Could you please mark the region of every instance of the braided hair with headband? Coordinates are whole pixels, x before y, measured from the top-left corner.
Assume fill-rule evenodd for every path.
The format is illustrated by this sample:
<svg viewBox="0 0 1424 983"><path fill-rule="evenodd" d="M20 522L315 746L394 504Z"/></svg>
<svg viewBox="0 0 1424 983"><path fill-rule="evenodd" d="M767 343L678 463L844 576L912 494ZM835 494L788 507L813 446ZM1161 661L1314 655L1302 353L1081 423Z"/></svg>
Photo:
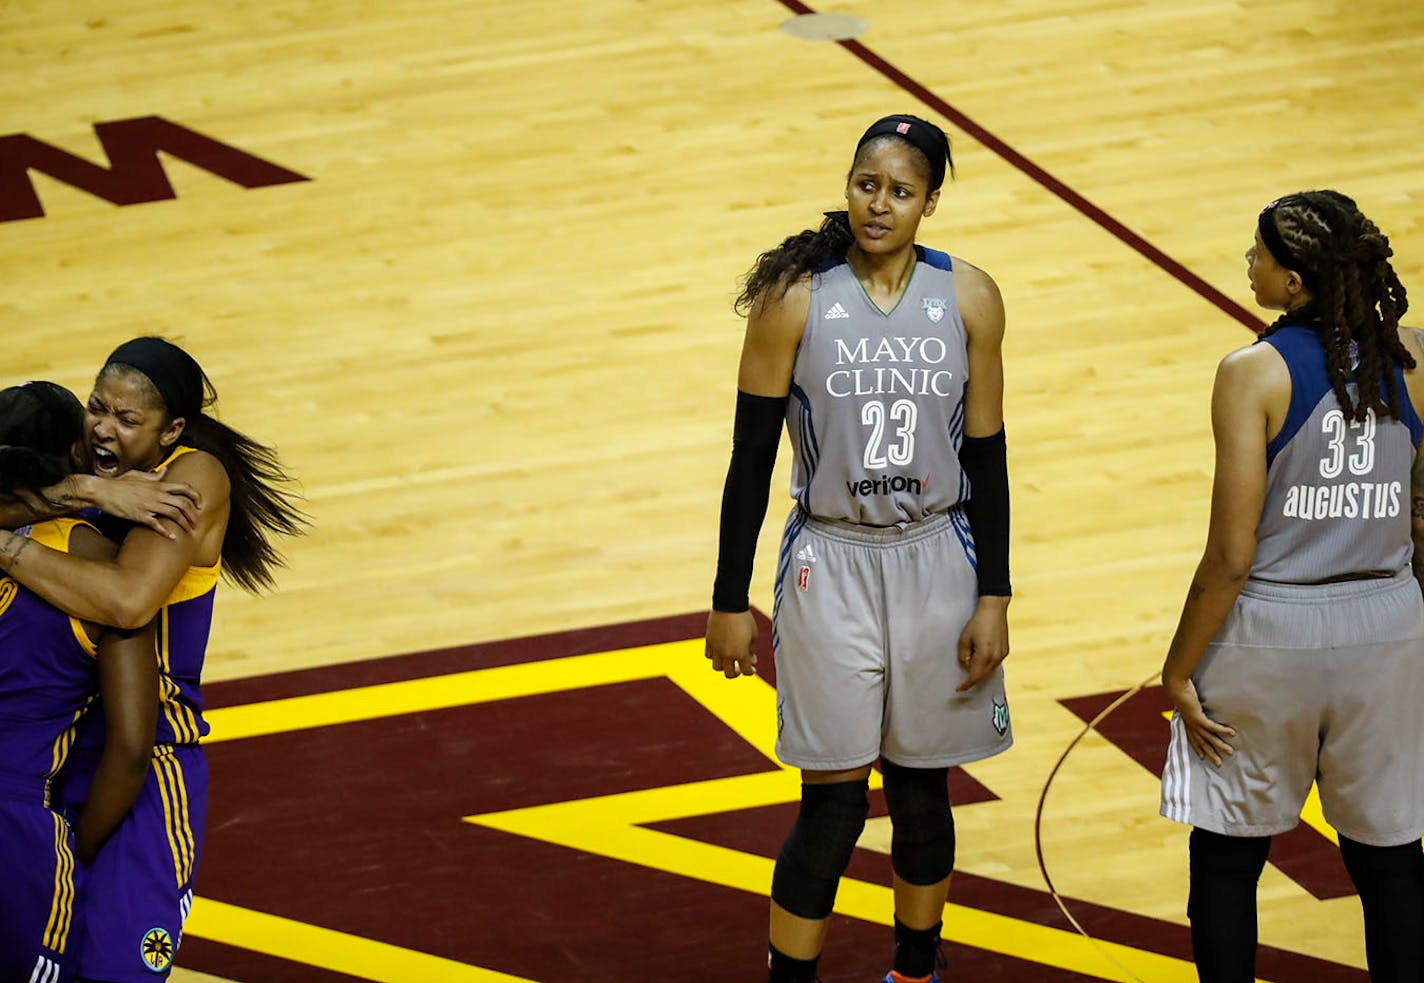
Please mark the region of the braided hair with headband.
<svg viewBox="0 0 1424 983"><path fill-rule="evenodd" d="M1399 389L1392 364L1413 368L1416 361L1398 338L1399 319L1408 308L1406 292L1389 262L1393 251L1386 236L1359 209L1353 199L1334 190L1317 190L1288 195L1265 207L1257 221L1263 243L1281 266L1298 274L1310 296L1308 303L1284 314L1268 328L1268 333L1283 324L1304 322L1315 325L1325 345L1327 374L1346 418L1362 422L1369 411L1398 418ZM1357 383L1358 401L1352 398L1346 386L1350 381Z"/></svg>
<svg viewBox="0 0 1424 983"><path fill-rule="evenodd" d="M819 229L805 230L787 238L778 246L760 255L745 279L744 288L734 304L735 311L747 315L758 299L771 288L779 286L782 292L802 277L830 260L842 258L855 240L846 210L827 212ZM858 141L849 176L864 155L877 151L888 141L900 141L914 149L923 165L928 194L942 187L947 168L952 177L953 165L949 139L942 129L929 121L907 114L885 116L871 125Z"/></svg>
<svg viewBox="0 0 1424 983"><path fill-rule="evenodd" d="M293 535L301 533L309 520L296 504L296 496L286 487L292 482L273 449L231 428L206 412L218 399L214 387L195 359L174 343L158 337L141 337L122 344L112 353L97 378L113 373L133 373L142 379L151 404L164 410L167 422L182 417L186 422L177 443L211 454L222 466L230 482L230 510L221 550L223 573L244 590L255 592L272 586L274 569L283 562L271 539L272 534Z"/></svg>

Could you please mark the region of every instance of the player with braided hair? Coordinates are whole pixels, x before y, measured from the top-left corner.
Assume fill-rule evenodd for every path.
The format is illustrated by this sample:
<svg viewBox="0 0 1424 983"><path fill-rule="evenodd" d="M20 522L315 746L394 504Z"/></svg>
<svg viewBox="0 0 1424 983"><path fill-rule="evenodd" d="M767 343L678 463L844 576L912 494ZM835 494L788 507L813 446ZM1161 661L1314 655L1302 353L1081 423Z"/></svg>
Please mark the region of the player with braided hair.
<svg viewBox="0 0 1424 983"><path fill-rule="evenodd" d="M1407 307L1405 291L1391 267L1389 241L1346 195L1314 190L1277 199L1261 211L1246 262L1257 303L1284 312L1256 344L1229 354L1219 366L1211 400L1216 462L1208 538L1162 670L1162 683L1175 708L1162 787L1162 815L1191 826L1189 915L1199 976L1203 983L1252 980L1257 939L1256 887L1274 835L1295 827L1313 780L1318 784L1325 817L1338 832L1343 859L1362 900L1368 964L1374 981L1424 981L1424 716L1417 711L1424 694L1424 602L1411 570L1411 472L1424 431L1424 373L1416 371L1415 332L1398 324Z"/></svg>
<svg viewBox="0 0 1424 983"><path fill-rule="evenodd" d="M1331 385L1348 419L1363 420L1367 411L1391 412L1399 397L1396 376L1383 370L1388 359L1413 369L1415 361L1399 336L1399 318L1407 309L1406 293L1388 260L1393 254L1387 238L1361 213L1353 200L1338 192L1322 191L1287 196L1268 206L1269 219L1264 222L1265 235L1279 235L1277 247L1313 274L1295 271L1310 294L1302 309L1284 312L1275 324L1306 316L1318 319L1326 345L1326 363ZM1347 390L1347 382L1356 374L1351 360L1358 362L1358 401Z"/></svg>

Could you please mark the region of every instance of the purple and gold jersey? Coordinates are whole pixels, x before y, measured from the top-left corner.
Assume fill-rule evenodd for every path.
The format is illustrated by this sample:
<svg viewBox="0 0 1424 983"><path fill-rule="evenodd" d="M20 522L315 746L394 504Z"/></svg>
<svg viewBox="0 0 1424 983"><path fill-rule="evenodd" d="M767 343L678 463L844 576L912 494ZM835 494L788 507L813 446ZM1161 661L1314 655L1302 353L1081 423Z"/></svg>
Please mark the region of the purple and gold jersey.
<svg viewBox="0 0 1424 983"><path fill-rule="evenodd" d="M161 607L155 619L160 701L152 769L134 806L85 872L87 879L75 944L81 978L137 983L165 978L181 943L183 925L192 902L192 880L201 851L206 813L207 769L200 740L210 730L202 717L200 682L221 563L206 567L190 567ZM67 809L77 810L85 799L103 741L102 708L87 718L58 793ZM165 466L192 449L180 446L159 467Z"/></svg>
<svg viewBox="0 0 1424 983"><path fill-rule="evenodd" d="M156 615L156 654L159 671L159 707L155 746L197 744L210 730L203 718L200 680L211 623L214 599L221 562L210 566L189 568ZM73 791L66 789L65 798L70 805L87 795L87 776L97 764L103 741L103 703L84 722L66 781L78 782ZM159 467L164 467L192 449L179 446Z"/></svg>
<svg viewBox="0 0 1424 983"><path fill-rule="evenodd" d="M71 828L49 805L51 780L65 761L75 736L77 724L97 692L96 650L82 625L8 578L0 578L0 869L5 870L5 886L0 892L0 979L69 981L74 971L72 938L76 884ZM77 520L65 518L38 523L21 533L44 545L67 553Z"/></svg>
<svg viewBox="0 0 1424 983"><path fill-rule="evenodd" d="M21 784L35 793L37 801L48 803L48 783L64 762L74 739L77 723L98 692L95 650L82 625L9 578L0 578L0 779L9 787ZM72 530L81 523L73 519L54 519L19 531L38 543L67 553Z"/></svg>
<svg viewBox="0 0 1424 983"><path fill-rule="evenodd" d="M197 744L210 729L202 717L200 682L211 625L216 588L221 570L221 561L210 566L190 567L157 615L157 643L160 678L160 704L156 744ZM177 448L159 467L165 467L193 449L185 446Z"/></svg>

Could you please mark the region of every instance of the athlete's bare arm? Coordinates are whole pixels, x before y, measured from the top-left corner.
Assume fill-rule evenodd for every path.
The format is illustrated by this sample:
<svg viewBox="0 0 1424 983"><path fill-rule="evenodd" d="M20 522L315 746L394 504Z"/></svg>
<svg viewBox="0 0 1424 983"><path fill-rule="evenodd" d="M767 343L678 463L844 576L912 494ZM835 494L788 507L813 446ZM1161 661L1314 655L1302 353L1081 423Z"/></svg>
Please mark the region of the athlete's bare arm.
<svg viewBox="0 0 1424 983"><path fill-rule="evenodd" d="M167 471L172 480L190 484L207 504L198 514L197 527L190 532L163 518L163 533L139 526L129 532L114 560L98 560L69 555L41 546L7 531L0 531L0 569L57 607L82 620L134 630L150 622L189 567L217 562L229 511L230 486L226 473L214 457L200 451L181 456Z"/></svg>
<svg viewBox="0 0 1424 983"><path fill-rule="evenodd" d="M776 397L789 395L796 354L803 335L805 322L810 307L811 289L809 277L789 286L784 295L758 298L748 318L738 375L738 389L749 394Z"/></svg>
<svg viewBox="0 0 1424 983"><path fill-rule="evenodd" d="M167 519L176 526L191 531L195 528L201 505L201 494L189 483L166 480L165 471L153 472L129 472L113 480L85 474L72 475L36 494L23 495L20 499L0 503L0 528L13 529L30 523L60 516L91 507L113 516L146 526L169 537L176 534L160 520Z"/></svg>
<svg viewBox="0 0 1424 983"><path fill-rule="evenodd" d="M967 337L968 378L965 391L965 436L990 437L1004 427L1003 406L1004 380L1002 349L1006 321L1004 305L997 285L986 272L960 260L955 266L955 289ZM958 642L958 659L968 672L958 691L967 691L992 675L1009 653L1007 611L1009 596L981 596Z"/></svg>
<svg viewBox="0 0 1424 983"><path fill-rule="evenodd" d="M1006 322L1004 305L997 285L987 273L962 261L958 261L954 272L955 288L967 335L968 379L965 392L965 435L972 437L986 437L994 435L1004 426L1003 407L1004 381L1002 350Z"/></svg>
<svg viewBox="0 0 1424 983"><path fill-rule="evenodd" d="M1189 743L1195 753L1219 765L1222 755L1233 753L1226 738L1236 736L1230 727L1205 716L1191 678L1203 654L1233 606L1249 574L1255 551L1257 529L1266 492L1266 443L1279 427L1290 399L1289 372L1281 355L1269 345L1255 345L1229 354L1218 367L1212 398L1212 421L1216 450L1209 530L1205 550L1193 578L1162 672L1162 683L1185 725Z"/></svg>
<svg viewBox="0 0 1424 983"><path fill-rule="evenodd" d="M738 374L738 389L751 395L783 398L789 394L797 350L801 340L810 304L811 288L807 278L788 287L784 295L758 299L748 319ZM709 616L706 637L706 653L714 669L729 677L754 674L756 665L757 627L751 611L729 612L713 610Z"/></svg>
<svg viewBox="0 0 1424 983"><path fill-rule="evenodd" d="M100 697L104 707L105 742L75 834L76 854L82 863L90 863L100 847L126 815L141 792L150 766L158 711L158 674L153 627L152 623L134 631L85 624L90 637L96 641ZM98 561L112 561L118 548L92 529L82 526L74 528L70 540L71 554Z"/></svg>

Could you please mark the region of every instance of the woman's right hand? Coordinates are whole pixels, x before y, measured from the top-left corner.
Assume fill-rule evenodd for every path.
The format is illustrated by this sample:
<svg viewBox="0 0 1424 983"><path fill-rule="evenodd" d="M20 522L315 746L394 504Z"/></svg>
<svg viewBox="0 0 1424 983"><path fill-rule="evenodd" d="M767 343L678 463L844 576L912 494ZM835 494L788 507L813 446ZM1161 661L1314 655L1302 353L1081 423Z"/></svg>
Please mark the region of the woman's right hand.
<svg viewBox="0 0 1424 983"><path fill-rule="evenodd" d="M129 471L113 479L85 475L81 498L107 514L145 526L170 539L175 535L159 521L167 518L191 534L197 527L198 513L201 508L201 495L191 484L162 481L164 470L156 472Z"/></svg>
<svg viewBox="0 0 1424 983"><path fill-rule="evenodd" d="M722 673L729 679L741 675L754 675L756 671L757 624L750 610L735 613L712 610L707 624L705 656L710 659L714 670Z"/></svg>
<svg viewBox="0 0 1424 983"><path fill-rule="evenodd" d="M1234 749L1225 739L1229 737L1234 738L1237 734L1231 727L1213 720L1208 716L1201 705L1195 685L1191 678L1177 678L1164 674L1163 683L1165 693L1173 705L1184 726L1189 745L1194 753L1219 768L1222 763L1223 757L1234 753Z"/></svg>

